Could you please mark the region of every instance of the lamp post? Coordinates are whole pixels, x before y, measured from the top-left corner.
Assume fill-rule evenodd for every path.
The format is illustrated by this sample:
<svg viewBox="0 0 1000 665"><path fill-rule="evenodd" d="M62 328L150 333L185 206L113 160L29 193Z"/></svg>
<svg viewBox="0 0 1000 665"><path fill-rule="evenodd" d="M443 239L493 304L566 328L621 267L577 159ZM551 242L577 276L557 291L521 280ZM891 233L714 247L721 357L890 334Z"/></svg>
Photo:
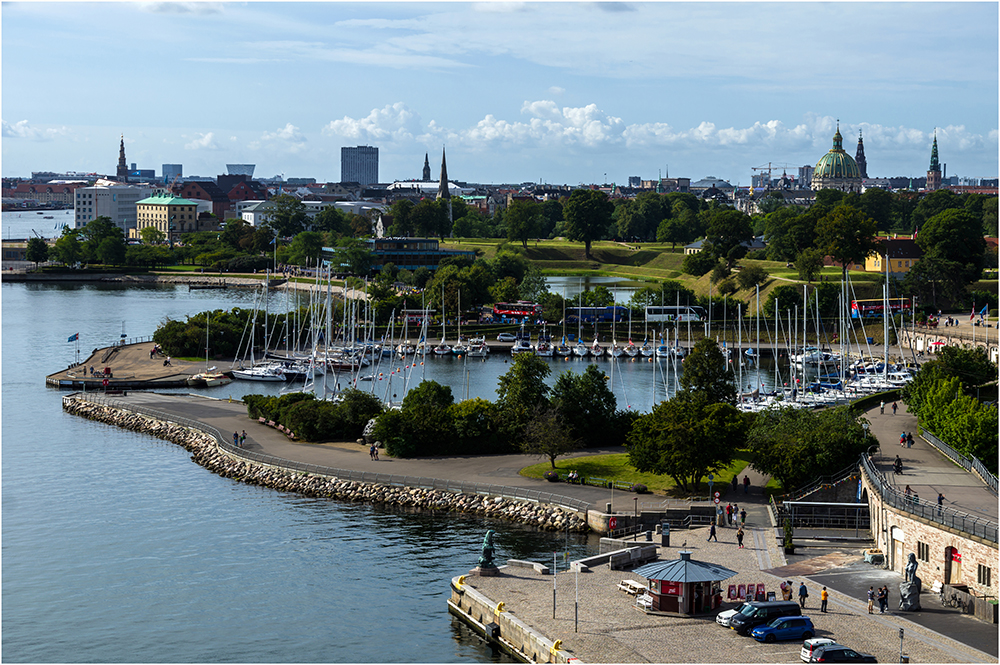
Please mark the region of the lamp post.
<svg viewBox="0 0 1000 665"><path fill-rule="evenodd" d="M171 215L169 219L170 219L170 223L168 225L168 240L171 250L173 246L173 241L174 237L173 232L175 228L175 223L176 215Z"/></svg>

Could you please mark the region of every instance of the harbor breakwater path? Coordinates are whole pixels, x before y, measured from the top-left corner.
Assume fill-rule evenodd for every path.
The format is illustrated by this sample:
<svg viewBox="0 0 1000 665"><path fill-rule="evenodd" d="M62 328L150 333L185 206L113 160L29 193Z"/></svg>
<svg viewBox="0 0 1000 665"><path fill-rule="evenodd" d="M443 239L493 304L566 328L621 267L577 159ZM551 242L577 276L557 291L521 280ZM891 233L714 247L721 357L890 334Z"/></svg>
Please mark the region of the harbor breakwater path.
<svg viewBox="0 0 1000 665"><path fill-rule="evenodd" d="M538 487L508 486L492 482L413 475L406 471L451 468L451 472L434 474L447 476L462 472L438 460L401 460L405 469L383 469L392 465L390 460L372 460L362 445L321 446L284 441L284 435L247 418L244 404L193 396L140 393L110 397L99 394L77 393L63 397L63 408L69 413L171 441L190 451L195 462L221 476L281 491L402 508L461 513L512 521L548 531L586 532L588 500L541 491ZM230 433L248 430L244 449L227 443ZM370 470L354 468L365 459L381 467ZM351 462L340 468L330 462Z"/></svg>

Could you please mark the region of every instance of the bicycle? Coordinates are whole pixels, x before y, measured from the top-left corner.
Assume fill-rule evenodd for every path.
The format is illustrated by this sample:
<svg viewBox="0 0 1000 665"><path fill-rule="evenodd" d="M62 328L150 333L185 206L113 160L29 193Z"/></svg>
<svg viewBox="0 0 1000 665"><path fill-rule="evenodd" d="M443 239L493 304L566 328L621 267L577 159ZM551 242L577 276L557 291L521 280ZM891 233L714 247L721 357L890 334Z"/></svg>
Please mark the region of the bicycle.
<svg viewBox="0 0 1000 665"><path fill-rule="evenodd" d="M959 599L956 593L952 593L949 597L942 597L942 606L948 607L961 608L963 605L962 601Z"/></svg>

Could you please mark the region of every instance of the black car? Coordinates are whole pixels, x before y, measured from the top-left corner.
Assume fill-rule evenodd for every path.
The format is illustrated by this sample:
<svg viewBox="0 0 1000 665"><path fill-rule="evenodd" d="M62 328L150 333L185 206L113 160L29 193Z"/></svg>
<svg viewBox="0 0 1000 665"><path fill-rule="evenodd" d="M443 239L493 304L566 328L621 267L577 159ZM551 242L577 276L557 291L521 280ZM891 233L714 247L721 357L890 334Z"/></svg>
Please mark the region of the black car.
<svg viewBox="0 0 1000 665"><path fill-rule="evenodd" d="M809 662L828 663L876 663L878 662L875 656L868 654L861 654L848 647L838 644L831 644L818 647L812 651L812 656Z"/></svg>

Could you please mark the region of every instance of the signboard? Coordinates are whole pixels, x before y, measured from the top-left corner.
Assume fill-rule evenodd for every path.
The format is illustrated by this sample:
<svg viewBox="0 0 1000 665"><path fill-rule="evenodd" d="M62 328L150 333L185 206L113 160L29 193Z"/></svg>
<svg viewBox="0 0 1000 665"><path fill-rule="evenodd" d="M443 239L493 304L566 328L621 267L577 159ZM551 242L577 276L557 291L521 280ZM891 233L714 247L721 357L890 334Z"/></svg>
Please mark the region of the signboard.
<svg viewBox="0 0 1000 665"><path fill-rule="evenodd" d="M738 587L737 595L740 600L746 600L746 584L739 584Z"/></svg>
<svg viewBox="0 0 1000 665"><path fill-rule="evenodd" d="M682 587L682 583L675 581L661 581L661 593L666 595L677 596L681 595Z"/></svg>
<svg viewBox="0 0 1000 665"><path fill-rule="evenodd" d="M714 494L714 497L717 499L719 499L721 495L720 496L720 492L716 491Z"/></svg>
<svg viewBox="0 0 1000 665"><path fill-rule="evenodd" d="M959 562L959 564L962 560L960 552L957 550L953 549L951 557L952 561Z"/></svg>
<svg viewBox="0 0 1000 665"><path fill-rule="evenodd" d="M756 598L759 600L763 600L766 596L766 591L765 584L759 583L756 590Z"/></svg>
<svg viewBox="0 0 1000 665"><path fill-rule="evenodd" d="M728 591L727 596L728 600L733 601L737 600L738 597L737 592L737 586L731 583L728 587Z"/></svg>
<svg viewBox="0 0 1000 665"><path fill-rule="evenodd" d="M714 501L715 504L719 504L720 503L720 499L719 498L715 498Z"/></svg>

